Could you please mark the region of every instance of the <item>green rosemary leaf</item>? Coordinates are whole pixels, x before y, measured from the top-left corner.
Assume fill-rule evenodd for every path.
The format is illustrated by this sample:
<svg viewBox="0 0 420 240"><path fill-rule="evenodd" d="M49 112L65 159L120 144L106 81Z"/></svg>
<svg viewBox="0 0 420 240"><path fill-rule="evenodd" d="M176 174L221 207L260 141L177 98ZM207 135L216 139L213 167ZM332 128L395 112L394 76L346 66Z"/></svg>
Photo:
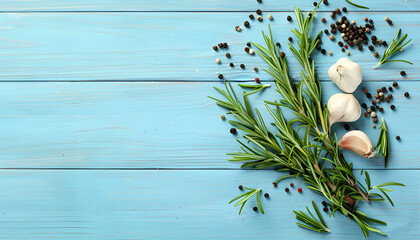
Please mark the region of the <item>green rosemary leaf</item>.
<svg viewBox="0 0 420 240"><path fill-rule="evenodd" d="M389 183L385 183L375 186L376 187L391 186L393 185L394 186L401 186L405 187L405 185L401 183L395 182L387 182Z"/></svg>
<svg viewBox="0 0 420 240"><path fill-rule="evenodd" d="M384 189L379 189L382 193L387 199L392 206L394 207L394 203L393 202L386 192L384 191L382 190Z"/></svg>
<svg viewBox="0 0 420 240"><path fill-rule="evenodd" d="M260 191L258 191L256 196L257 204L258 208L263 215L264 213L264 211L260 201Z"/></svg>
<svg viewBox="0 0 420 240"><path fill-rule="evenodd" d="M295 176L293 175L285 175L279 178L275 181L277 183L286 178L290 178Z"/></svg>
<svg viewBox="0 0 420 240"><path fill-rule="evenodd" d="M292 211L296 214L296 219L302 222L307 223L305 224L298 222L296 222L297 225L304 228L315 231L320 232L327 233L331 232L329 228L327 226L319 210L314 201L312 201L312 204L315 211L318 217L317 219L311 212L308 207L306 207L307 211L308 211L309 215L301 211Z"/></svg>
<svg viewBox="0 0 420 240"><path fill-rule="evenodd" d="M346 0L347 2L356 7L364 9L370 9L368 7L364 6L354 3L349 0Z"/></svg>
<svg viewBox="0 0 420 240"><path fill-rule="evenodd" d="M412 40L410 39L404 43L405 38L406 40L407 34L404 35L399 38L398 38L400 35L401 29L399 29L392 42L384 52L379 62L374 68L376 68L384 64L392 62L403 62L407 63L412 64L411 62L404 60L388 60L389 58L398 52Z"/></svg>
<svg viewBox="0 0 420 240"><path fill-rule="evenodd" d="M260 202L259 193L260 195L261 189L254 189L245 187L245 189L249 190L249 191L238 196L232 199L229 203L229 204L239 199L240 199L234 206L236 207L240 205L241 205L239 212L239 216L240 215L245 204L248 200L254 196L256 196L257 204L262 214L264 214L264 211Z"/></svg>
<svg viewBox="0 0 420 240"><path fill-rule="evenodd" d="M380 127L380 135L377 144L375 148L377 151L376 157L378 157L379 153L381 153L384 158L385 162L385 168L387 168L388 164L389 153L390 149L388 131L387 126L385 121L383 117L382 120Z"/></svg>

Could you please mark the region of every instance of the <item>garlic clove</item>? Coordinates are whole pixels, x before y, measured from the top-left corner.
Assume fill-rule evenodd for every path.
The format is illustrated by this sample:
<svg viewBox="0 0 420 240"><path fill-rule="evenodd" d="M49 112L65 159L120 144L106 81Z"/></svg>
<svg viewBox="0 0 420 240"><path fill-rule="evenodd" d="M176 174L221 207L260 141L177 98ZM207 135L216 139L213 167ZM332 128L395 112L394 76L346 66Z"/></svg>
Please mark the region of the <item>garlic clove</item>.
<svg viewBox="0 0 420 240"><path fill-rule="evenodd" d="M368 158L375 156L375 151L372 143L368 136L363 132L359 130L352 130L344 135L340 140L338 144L340 148L344 148L352 151L363 157Z"/></svg>
<svg viewBox="0 0 420 240"><path fill-rule="evenodd" d="M339 59L335 64L330 67L328 71L328 75L331 81L335 83L341 90L347 93L352 93L355 91L362 81L362 68L358 63L354 62L347 58L343 57L343 58Z"/></svg>
<svg viewBox="0 0 420 240"><path fill-rule="evenodd" d="M359 119L361 115L361 108L359 103L353 94L337 93L330 97L328 104L328 108L329 114L328 118L330 126L337 122L353 122Z"/></svg>

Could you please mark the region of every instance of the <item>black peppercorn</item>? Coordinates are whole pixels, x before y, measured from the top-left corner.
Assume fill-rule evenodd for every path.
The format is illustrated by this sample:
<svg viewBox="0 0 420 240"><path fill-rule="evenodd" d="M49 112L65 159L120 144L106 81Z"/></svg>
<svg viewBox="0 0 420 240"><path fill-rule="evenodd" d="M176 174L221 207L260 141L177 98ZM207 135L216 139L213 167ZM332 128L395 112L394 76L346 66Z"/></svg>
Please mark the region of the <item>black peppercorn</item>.
<svg viewBox="0 0 420 240"><path fill-rule="evenodd" d="M323 18L320 20L324 23L327 21L325 20L327 19Z"/></svg>
<svg viewBox="0 0 420 240"><path fill-rule="evenodd" d="M259 9L257 9L256 12L256 14L261 15L262 11Z"/></svg>
<svg viewBox="0 0 420 240"><path fill-rule="evenodd" d="M225 54L227 58L230 58L231 57L230 53L227 53Z"/></svg>
<svg viewBox="0 0 420 240"><path fill-rule="evenodd" d="M256 67L254 69L255 72L258 72L259 69Z"/></svg>
<svg viewBox="0 0 420 240"><path fill-rule="evenodd" d="M374 99L372 102L373 105L376 105L377 103Z"/></svg>
<svg viewBox="0 0 420 240"><path fill-rule="evenodd" d="M292 17L291 16L287 16L287 21L292 21Z"/></svg>
<svg viewBox="0 0 420 240"><path fill-rule="evenodd" d="M405 71L401 71L400 74L402 76L406 76L406 72Z"/></svg>
<svg viewBox="0 0 420 240"><path fill-rule="evenodd" d="M234 134L238 133L237 132L236 128L231 128L230 131L230 133Z"/></svg>
<svg viewBox="0 0 420 240"><path fill-rule="evenodd" d="M223 48L228 48L228 44L227 43L223 43Z"/></svg>
<svg viewBox="0 0 420 240"><path fill-rule="evenodd" d="M317 6L317 2L313 2L313 5L316 6Z"/></svg>
<svg viewBox="0 0 420 240"><path fill-rule="evenodd" d="M252 14L250 14L249 17L250 19L254 19L254 15Z"/></svg>
<svg viewBox="0 0 420 240"><path fill-rule="evenodd" d="M384 110L381 106L379 109L380 112L383 112Z"/></svg>
<svg viewBox="0 0 420 240"><path fill-rule="evenodd" d="M345 49L343 48L340 50L343 52L345 52Z"/></svg>
<svg viewBox="0 0 420 240"><path fill-rule="evenodd" d="M326 52L325 48L324 50L323 48L321 51L322 54L325 54Z"/></svg>
<svg viewBox="0 0 420 240"><path fill-rule="evenodd" d="M385 46L387 46L387 42L386 41L382 41L382 45Z"/></svg>
<svg viewBox="0 0 420 240"><path fill-rule="evenodd" d="M351 127L347 124L344 125L345 130L349 130L350 128Z"/></svg>
<svg viewBox="0 0 420 240"><path fill-rule="evenodd" d="M285 57L285 53L284 52L280 52L281 59L282 58L284 58Z"/></svg>
<svg viewBox="0 0 420 240"><path fill-rule="evenodd" d="M232 63L230 63L230 67L234 67L234 64Z"/></svg>
<svg viewBox="0 0 420 240"><path fill-rule="evenodd" d="M396 136L396 140L400 140L401 139L400 136Z"/></svg>
<svg viewBox="0 0 420 240"><path fill-rule="evenodd" d="M245 65L244 64L240 64L240 66L243 70L245 67Z"/></svg>
<svg viewBox="0 0 420 240"><path fill-rule="evenodd" d="M245 27L249 27L250 25L251 24L247 21L245 21L244 24Z"/></svg>
<svg viewBox="0 0 420 240"><path fill-rule="evenodd" d="M393 87L398 87L398 84L395 80L393 83Z"/></svg>
<svg viewBox="0 0 420 240"><path fill-rule="evenodd" d="M343 7L342 10L343 12L347 12L347 8L345 7Z"/></svg>
<svg viewBox="0 0 420 240"><path fill-rule="evenodd" d="M321 46L318 44L316 47L317 50L321 50Z"/></svg>
<svg viewBox="0 0 420 240"><path fill-rule="evenodd" d="M324 206L328 206L327 205L326 201L322 201L322 205Z"/></svg>
<svg viewBox="0 0 420 240"><path fill-rule="evenodd" d="M343 42L339 41L338 44L340 47L343 47L344 43L343 45Z"/></svg>
<svg viewBox="0 0 420 240"><path fill-rule="evenodd" d="M395 105L391 105L390 107L392 111L393 110L395 109Z"/></svg>
<svg viewBox="0 0 420 240"><path fill-rule="evenodd" d="M265 193L264 196L265 198L269 198L269 194L267 193Z"/></svg>
<svg viewBox="0 0 420 240"><path fill-rule="evenodd" d="M362 103L362 107L365 108L367 108L367 105L364 103Z"/></svg>
<svg viewBox="0 0 420 240"><path fill-rule="evenodd" d="M377 38L374 34L372 37L371 35L371 40L373 40L373 41L377 40Z"/></svg>
<svg viewBox="0 0 420 240"><path fill-rule="evenodd" d="M239 190L243 190L243 186L241 185L238 186Z"/></svg>
<svg viewBox="0 0 420 240"><path fill-rule="evenodd" d="M219 48L223 48L223 43L220 43L218 44Z"/></svg>
<svg viewBox="0 0 420 240"><path fill-rule="evenodd" d="M328 207L324 207L323 210L324 212L328 212Z"/></svg>
<svg viewBox="0 0 420 240"><path fill-rule="evenodd" d="M325 34L328 34L329 32L326 28L324 31Z"/></svg>
<svg viewBox="0 0 420 240"><path fill-rule="evenodd" d="M366 94L367 98L369 98L369 99L373 96L369 93Z"/></svg>
<svg viewBox="0 0 420 240"><path fill-rule="evenodd" d="M279 42L276 42L276 46L280 47L281 46Z"/></svg>
<svg viewBox="0 0 420 240"><path fill-rule="evenodd" d="M389 19L388 24L391 25L393 24L391 19L390 21Z"/></svg>
<svg viewBox="0 0 420 240"><path fill-rule="evenodd" d="M292 42L294 40L292 39L294 38L290 37L289 36L288 41Z"/></svg>
<svg viewBox="0 0 420 240"><path fill-rule="evenodd" d="M225 77L221 74L219 74L218 77L219 79L223 79Z"/></svg>
<svg viewBox="0 0 420 240"><path fill-rule="evenodd" d="M375 107L374 106L370 106L371 111L375 111Z"/></svg>
<svg viewBox="0 0 420 240"><path fill-rule="evenodd" d="M213 48L213 50L217 51L218 49L218 47L216 46L211 47Z"/></svg>
<svg viewBox="0 0 420 240"><path fill-rule="evenodd" d="M258 211L258 208L257 207L253 207L253 211Z"/></svg>
<svg viewBox="0 0 420 240"><path fill-rule="evenodd" d="M375 48L371 45L367 48L369 48L369 50L373 51L374 49Z"/></svg>
<svg viewBox="0 0 420 240"><path fill-rule="evenodd" d="M369 19L369 23L371 23L372 25L373 21L372 19L371 19Z"/></svg>
<svg viewBox="0 0 420 240"><path fill-rule="evenodd" d="M289 188L285 188L285 192L289 192Z"/></svg>
<svg viewBox="0 0 420 240"><path fill-rule="evenodd" d="M405 92L404 95L405 97L409 97L409 93L407 92Z"/></svg>
<svg viewBox="0 0 420 240"><path fill-rule="evenodd" d="M332 24L331 22L330 27L334 29L336 28L336 25L333 23Z"/></svg>
<svg viewBox="0 0 420 240"><path fill-rule="evenodd" d="M381 90L382 92L386 92L387 91L386 87L382 87Z"/></svg>
<svg viewBox="0 0 420 240"><path fill-rule="evenodd" d="M330 30L332 34L335 34L336 33L336 29L332 29Z"/></svg>
<svg viewBox="0 0 420 240"><path fill-rule="evenodd" d="M388 88L389 91L393 91L393 88L391 87Z"/></svg>
<svg viewBox="0 0 420 240"><path fill-rule="evenodd" d="M275 182L271 183L273 184L273 187L277 187L277 183Z"/></svg>
<svg viewBox="0 0 420 240"><path fill-rule="evenodd" d="M362 50L363 48L363 46L362 45L358 45L358 50Z"/></svg>

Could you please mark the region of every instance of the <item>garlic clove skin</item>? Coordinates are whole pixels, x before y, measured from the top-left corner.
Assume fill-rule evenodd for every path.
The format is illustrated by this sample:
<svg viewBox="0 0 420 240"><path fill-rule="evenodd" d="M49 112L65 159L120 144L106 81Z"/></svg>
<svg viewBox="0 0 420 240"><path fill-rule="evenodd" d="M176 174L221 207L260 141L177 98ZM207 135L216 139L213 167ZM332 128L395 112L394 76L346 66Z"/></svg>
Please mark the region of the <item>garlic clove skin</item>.
<svg viewBox="0 0 420 240"><path fill-rule="evenodd" d="M368 158L374 157L375 155L375 151L372 143L368 136L363 132L359 130L352 130L344 135L340 140L338 144L340 148L344 148L352 151L363 157Z"/></svg>
<svg viewBox="0 0 420 240"><path fill-rule="evenodd" d="M353 94L337 93L330 97L328 104L328 109L329 113L328 118L330 126L337 122L353 122L359 119L361 115L361 107L359 103Z"/></svg>
<svg viewBox="0 0 420 240"><path fill-rule="evenodd" d="M352 93L355 91L362 81L362 68L358 63L354 62L344 56L343 58L339 59L335 64L330 67L328 71L328 75L331 81L335 83L341 90L347 93Z"/></svg>

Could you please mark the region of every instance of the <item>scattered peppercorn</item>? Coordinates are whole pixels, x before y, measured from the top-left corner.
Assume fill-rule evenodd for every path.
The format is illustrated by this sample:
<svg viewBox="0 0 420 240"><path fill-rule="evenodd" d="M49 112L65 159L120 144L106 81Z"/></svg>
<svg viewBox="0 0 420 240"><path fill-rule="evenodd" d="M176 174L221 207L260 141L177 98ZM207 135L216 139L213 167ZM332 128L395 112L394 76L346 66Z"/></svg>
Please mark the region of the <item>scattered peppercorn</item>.
<svg viewBox="0 0 420 240"><path fill-rule="evenodd" d="M259 9L257 9L256 12L256 14L261 15L262 11Z"/></svg>
<svg viewBox="0 0 420 240"><path fill-rule="evenodd" d="M375 111L375 107L374 106L370 106L370 110L373 111Z"/></svg>
<svg viewBox="0 0 420 240"><path fill-rule="evenodd" d="M379 109L380 112L383 112L384 110L381 106Z"/></svg>
<svg viewBox="0 0 420 240"><path fill-rule="evenodd" d="M393 23L392 20L389 20L388 23L390 25L394 24Z"/></svg>
<svg viewBox="0 0 420 240"><path fill-rule="evenodd" d="M243 190L243 186L241 185L238 186L239 190Z"/></svg>
<svg viewBox="0 0 420 240"><path fill-rule="evenodd" d="M386 87L382 87L381 90L382 92L386 92L387 91Z"/></svg>
<svg viewBox="0 0 420 240"><path fill-rule="evenodd" d="M249 52L249 54L253 55L254 54L254 50L252 49L250 49Z"/></svg>
<svg viewBox="0 0 420 240"><path fill-rule="evenodd" d="M370 98L372 97L370 93L368 93L366 94L367 98L371 99Z"/></svg>
<svg viewBox="0 0 420 240"><path fill-rule="evenodd" d="M251 20L254 19L254 15L252 14L250 14L249 17Z"/></svg>
<svg viewBox="0 0 420 240"><path fill-rule="evenodd" d="M344 125L345 130L349 130L350 128L351 127L347 124Z"/></svg>
<svg viewBox="0 0 420 240"><path fill-rule="evenodd" d="M294 38L290 37L289 36L288 41L292 42L294 40L292 39Z"/></svg>
<svg viewBox="0 0 420 240"><path fill-rule="evenodd" d="M291 16L287 16L287 21L292 21L292 17Z"/></svg>
<svg viewBox="0 0 420 240"><path fill-rule="evenodd" d="M223 120L225 120L225 116L223 115L222 115L219 117Z"/></svg>
<svg viewBox="0 0 420 240"><path fill-rule="evenodd" d="M400 140L401 139L400 136L396 136L396 140Z"/></svg>
<svg viewBox="0 0 420 240"><path fill-rule="evenodd" d="M379 53L378 52L374 52L373 56L374 55L376 57L380 56L379 55Z"/></svg>
<svg viewBox="0 0 420 240"><path fill-rule="evenodd" d="M222 74L219 74L218 77L221 81L224 77Z"/></svg>
<svg viewBox="0 0 420 240"><path fill-rule="evenodd" d="M327 19L323 18L320 20L324 23L327 21L325 20Z"/></svg>
<svg viewBox="0 0 420 240"><path fill-rule="evenodd" d="M324 206L328 206L327 205L326 201L322 201L322 205Z"/></svg>
<svg viewBox="0 0 420 240"><path fill-rule="evenodd" d="M374 50L374 47L371 45L367 48L372 51Z"/></svg>
<svg viewBox="0 0 420 240"><path fill-rule="evenodd" d="M244 24L245 27L249 27L250 25L251 24L247 21L245 21Z"/></svg>
<svg viewBox="0 0 420 240"><path fill-rule="evenodd" d="M404 95L405 97L409 97L409 93L407 92L405 92Z"/></svg>
<svg viewBox="0 0 420 240"><path fill-rule="evenodd" d="M302 191L302 189L300 188L298 188L298 192L301 193Z"/></svg>
<svg viewBox="0 0 420 240"><path fill-rule="evenodd" d="M234 63L230 63L230 65L229 63L230 67L234 67Z"/></svg>
<svg viewBox="0 0 420 240"><path fill-rule="evenodd" d="M259 78L255 78L255 82L258 83L260 82Z"/></svg>
<svg viewBox="0 0 420 240"><path fill-rule="evenodd" d="M285 57L285 53L283 52L280 53L281 58L284 58Z"/></svg>
<svg viewBox="0 0 420 240"><path fill-rule="evenodd" d="M366 111L364 114L365 117L368 117L369 115L368 111L367 113ZM370 110L369 108L368 110Z"/></svg>
<svg viewBox="0 0 420 240"><path fill-rule="evenodd" d="M328 54L331 55L332 55L332 51L329 51Z"/></svg>
<svg viewBox="0 0 420 240"><path fill-rule="evenodd" d="M387 98L388 97L390 99L394 98L393 97L393 95L392 94L388 94Z"/></svg>
<svg viewBox="0 0 420 240"><path fill-rule="evenodd" d="M277 187L277 183L275 182L271 183L273 184L273 187Z"/></svg>
<svg viewBox="0 0 420 240"><path fill-rule="evenodd" d="M269 20L272 20L273 18L273 16L271 15L269 15L267 16Z"/></svg>
<svg viewBox="0 0 420 240"><path fill-rule="evenodd" d="M324 212L328 212L328 208L326 207L324 207L323 210Z"/></svg>
<svg viewBox="0 0 420 240"><path fill-rule="evenodd" d="M289 188L285 188L285 192L289 192Z"/></svg>
<svg viewBox="0 0 420 240"><path fill-rule="evenodd" d="M321 51L322 54L325 54L326 52L325 48L324 50L323 48Z"/></svg>
<svg viewBox="0 0 420 240"><path fill-rule="evenodd" d="M249 48L247 47L245 47L244 50L245 52L249 52Z"/></svg>
<svg viewBox="0 0 420 240"><path fill-rule="evenodd" d="M366 103L362 103L362 107L366 109L367 107Z"/></svg>
<svg viewBox="0 0 420 240"><path fill-rule="evenodd" d="M258 208L257 207L253 207L253 211L258 211Z"/></svg>
<svg viewBox="0 0 420 240"><path fill-rule="evenodd" d="M339 8L336 8L335 11L336 15L337 14L341 12Z"/></svg>
<svg viewBox="0 0 420 240"><path fill-rule="evenodd" d="M227 58L230 58L231 57L230 53L227 53L225 54Z"/></svg>
<svg viewBox="0 0 420 240"><path fill-rule="evenodd" d="M212 47L214 51L217 51L218 49L218 47L216 46L214 46Z"/></svg>
<svg viewBox="0 0 420 240"><path fill-rule="evenodd" d="M227 43L223 43L223 48L228 48L228 44Z"/></svg>
<svg viewBox="0 0 420 240"><path fill-rule="evenodd" d="M240 64L240 66L243 70L245 67L245 65L244 64Z"/></svg>
<svg viewBox="0 0 420 240"><path fill-rule="evenodd" d="M393 83L393 87L398 87L398 84L395 80Z"/></svg>
<svg viewBox="0 0 420 240"><path fill-rule="evenodd" d="M269 194L267 193L265 193L264 196L265 198L269 198Z"/></svg>
<svg viewBox="0 0 420 240"><path fill-rule="evenodd" d="M294 184L292 183L289 184L291 185L289 186L294 187Z"/></svg>
<svg viewBox="0 0 420 240"><path fill-rule="evenodd" d="M395 109L395 105L391 105L390 107L392 111L393 110Z"/></svg>
<svg viewBox="0 0 420 240"><path fill-rule="evenodd" d="M276 46L280 47L280 43L278 42L277 41Z"/></svg>
<svg viewBox="0 0 420 240"><path fill-rule="evenodd" d="M230 131L231 134L236 134L237 132L236 128L231 128Z"/></svg>
<svg viewBox="0 0 420 240"><path fill-rule="evenodd" d="M402 76L406 76L406 72L405 71L401 71L400 74Z"/></svg>
<svg viewBox="0 0 420 240"><path fill-rule="evenodd" d="M390 91L393 91L393 88L391 86L387 89Z"/></svg>
<svg viewBox="0 0 420 240"><path fill-rule="evenodd" d="M217 58L216 61L217 64L220 64L221 62L220 58Z"/></svg>
<svg viewBox="0 0 420 240"><path fill-rule="evenodd" d="M256 66L254 69L255 72L258 72L258 68Z"/></svg>
<svg viewBox="0 0 420 240"><path fill-rule="evenodd" d="M258 21L262 21L264 19L260 16L258 16L257 19Z"/></svg>
<svg viewBox="0 0 420 240"><path fill-rule="evenodd" d="M343 7L342 10L343 12L347 12L347 8L345 7Z"/></svg>
<svg viewBox="0 0 420 240"><path fill-rule="evenodd" d="M313 2L313 5L316 6L317 6L317 2Z"/></svg>

